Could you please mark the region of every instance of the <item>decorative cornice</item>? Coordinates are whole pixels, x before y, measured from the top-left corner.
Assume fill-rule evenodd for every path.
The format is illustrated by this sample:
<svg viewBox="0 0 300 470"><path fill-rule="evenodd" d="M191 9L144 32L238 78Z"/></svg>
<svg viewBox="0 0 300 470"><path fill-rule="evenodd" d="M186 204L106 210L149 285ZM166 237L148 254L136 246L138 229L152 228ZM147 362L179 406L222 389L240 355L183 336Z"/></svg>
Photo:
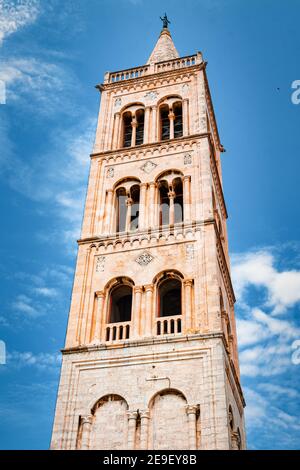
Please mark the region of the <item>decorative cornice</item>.
<svg viewBox="0 0 300 470"><path fill-rule="evenodd" d="M98 158L106 158L110 156L119 155L123 153L127 155L135 154L139 152L140 153L149 149L153 149L159 147L174 147L174 145L179 145L187 142L192 141L191 144L201 139L211 137L209 132L204 133L199 133L167 140L148 143L142 144L138 146L130 147L127 148L125 147L118 149L111 150L111 149L93 153L89 155L91 159Z"/></svg>
<svg viewBox="0 0 300 470"><path fill-rule="evenodd" d="M135 86L141 83L145 84L154 80L165 79L165 77L177 77L181 75L192 74L205 68L207 63L202 61L201 63L180 68L145 74L138 77L107 83L98 84L94 87L98 89L102 92L105 91L111 91L112 89L116 89L131 86L129 87ZM128 70L117 72L113 73L125 73L135 69L128 69ZM160 64L159 62L155 65ZM148 65L144 67L149 67Z"/></svg>
<svg viewBox="0 0 300 470"><path fill-rule="evenodd" d="M129 339L119 342L115 344L109 344L104 342L99 344L84 345L66 348L62 349L61 352L64 355L69 355L76 354L84 352L88 352L106 350L112 349L115 350L119 349L123 350L125 345L128 347L134 347L147 346L155 344L176 343L185 341L190 342L194 340L198 340L221 339L223 342L223 333L219 332L213 332L211 333L201 333L187 334L177 335L173 337L167 336L152 336L148 338L133 339Z"/></svg>

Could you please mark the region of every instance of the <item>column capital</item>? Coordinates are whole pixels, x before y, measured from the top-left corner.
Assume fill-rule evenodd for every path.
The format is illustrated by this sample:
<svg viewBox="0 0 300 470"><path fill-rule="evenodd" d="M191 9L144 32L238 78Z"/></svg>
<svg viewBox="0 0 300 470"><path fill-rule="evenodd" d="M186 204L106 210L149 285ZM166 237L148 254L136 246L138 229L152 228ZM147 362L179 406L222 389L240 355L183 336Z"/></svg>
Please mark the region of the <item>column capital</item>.
<svg viewBox="0 0 300 470"><path fill-rule="evenodd" d="M115 116L120 117L121 116L121 112L120 111L116 111L118 112L115 112Z"/></svg>
<svg viewBox="0 0 300 470"><path fill-rule="evenodd" d="M154 288L154 285L152 284L147 284L149 285L144 285L144 288L145 292L153 292Z"/></svg>
<svg viewBox="0 0 300 470"><path fill-rule="evenodd" d="M187 405L185 406L186 412L188 415L192 414L196 415L199 408L199 406L197 405Z"/></svg>
<svg viewBox="0 0 300 470"><path fill-rule="evenodd" d="M182 179L184 180L182 181L190 181L191 180L191 176L189 175L184 175Z"/></svg>
<svg viewBox="0 0 300 470"><path fill-rule="evenodd" d="M110 188L106 190L107 194L112 194L113 193L113 189L111 188Z"/></svg>
<svg viewBox="0 0 300 470"><path fill-rule="evenodd" d="M148 184L149 183L143 182L141 183L140 183L139 187L140 185L140 189L147 189Z"/></svg>
<svg viewBox="0 0 300 470"><path fill-rule="evenodd" d="M191 287L192 287L194 281L192 280L194 279L187 279L183 280L183 282L184 286Z"/></svg>
<svg viewBox="0 0 300 470"><path fill-rule="evenodd" d="M173 111L170 111L168 115L168 117L170 120L174 120L175 119L175 115Z"/></svg>
<svg viewBox="0 0 300 470"><path fill-rule="evenodd" d="M104 298L105 296L105 295L104 291L96 291L95 294L97 298Z"/></svg>
<svg viewBox="0 0 300 470"><path fill-rule="evenodd" d="M136 411L127 411L127 416L128 420L137 420L138 414L138 412Z"/></svg>
<svg viewBox="0 0 300 470"><path fill-rule="evenodd" d="M81 416L81 424L83 425L88 424L92 424L93 415L84 415L86 416Z"/></svg>
<svg viewBox="0 0 300 470"><path fill-rule="evenodd" d="M135 286L133 287L134 293L142 293L143 291L143 287L141 286Z"/></svg>
<svg viewBox="0 0 300 470"><path fill-rule="evenodd" d="M168 193L169 200L170 199L174 199L176 196L175 192L172 190L171 189Z"/></svg>
<svg viewBox="0 0 300 470"><path fill-rule="evenodd" d="M184 97L182 101L186 103L189 101L189 98L185 97L185 99Z"/></svg>
<svg viewBox="0 0 300 470"><path fill-rule="evenodd" d="M133 199L131 198L127 198L126 200L126 204L127 206L131 206L133 203Z"/></svg>
<svg viewBox="0 0 300 470"><path fill-rule="evenodd" d="M154 181L152 181L148 183L149 185L149 187L154 187L154 189L157 185L158 184Z"/></svg>
<svg viewBox="0 0 300 470"><path fill-rule="evenodd" d="M155 110L157 109L157 105L156 104L152 104L151 107L154 111Z"/></svg>
<svg viewBox="0 0 300 470"><path fill-rule="evenodd" d="M144 409L146 410L140 410L140 418L143 419L150 419L150 410L148 409Z"/></svg>

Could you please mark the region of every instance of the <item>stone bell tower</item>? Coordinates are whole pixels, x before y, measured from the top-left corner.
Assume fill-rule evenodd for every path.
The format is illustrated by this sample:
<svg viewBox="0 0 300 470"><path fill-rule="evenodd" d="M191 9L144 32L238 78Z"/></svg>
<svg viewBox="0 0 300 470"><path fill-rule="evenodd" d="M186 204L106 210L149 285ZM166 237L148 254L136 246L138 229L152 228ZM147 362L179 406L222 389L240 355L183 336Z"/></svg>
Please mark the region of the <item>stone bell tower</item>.
<svg viewBox="0 0 300 470"><path fill-rule="evenodd" d="M245 439L243 409L245 404L240 384L234 309L235 298L231 282L226 227L227 212L222 189L221 157L222 150L206 74L206 66L201 53L180 57L173 43L165 15L162 30L154 49L145 65L105 74L104 83L98 86L102 96L91 166L65 345L51 447L59 449L245 449Z"/></svg>

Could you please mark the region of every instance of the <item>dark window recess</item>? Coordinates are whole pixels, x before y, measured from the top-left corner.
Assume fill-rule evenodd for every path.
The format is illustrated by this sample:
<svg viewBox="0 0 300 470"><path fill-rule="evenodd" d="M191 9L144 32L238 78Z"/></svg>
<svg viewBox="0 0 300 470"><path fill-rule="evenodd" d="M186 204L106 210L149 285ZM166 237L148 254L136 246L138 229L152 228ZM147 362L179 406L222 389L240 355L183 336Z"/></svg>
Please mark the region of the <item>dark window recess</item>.
<svg viewBox="0 0 300 470"><path fill-rule="evenodd" d="M181 282L177 279L167 279L160 284L159 289L159 316L161 317L177 315L181 315Z"/></svg>
<svg viewBox="0 0 300 470"><path fill-rule="evenodd" d="M125 231L126 225L126 219L127 207L126 203L127 197L126 192L124 188L120 188L117 192L117 225L116 230L117 232L121 232Z"/></svg>
<svg viewBox="0 0 300 470"><path fill-rule="evenodd" d="M177 102L179 103L174 103L173 107L173 111L175 116L174 125L174 137L182 137L183 133L183 127L182 110L182 106L181 102Z"/></svg>
<svg viewBox="0 0 300 470"><path fill-rule="evenodd" d="M137 123L136 134L136 145L140 145L143 144L144 138L144 111L142 110L138 110L136 114Z"/></svg>
<svg viewBox="0 0 300 470"><path fill-rule="evenodd" d="M123 147L129 147L131 146L132 134L132 127L131 123L132 119L131 113L128 112L123 115Z"/></svg>
<svg viewBox="0 0 300 470"><path fill-rule="evenodd" d="M160 109L161 132L161 140L166 140L170 139L170 123L168 115L169 115L169 110L168 106L162 106Z"/></svg>
<svg viewBox="0 0 300 470"><path fill-rule="evenodd" d="M169 198L168 193L169 191L168 186L166 182L162 182L159 189L160 193L160 225L168 225L169 223Z"/></svg>
<svg viewBox="0 0 300 470"><path fill-rule="evenodd" d="M110 318L109 322L114 323L130 321L131 320L132 298L132 290L130 286L126 285L122 285L117 287L111 292L110 303Z"/></svg>
<svg viewBox="0 0 300 470"><path fill-rule="evenodd" d="M174 206L174 217L175 223L182 222L183 220L183 206L184 208L183 201L183 187L181 178L176 178L173 183L175 193Z"/></svg>
<svg viewBox="0 0 300 470"><path fill-rule="evenodd" d="M131 189L131 196L133 203L131 207L131 211L130 230L134 231L138 229L139 221L139 205L140 193L140 189L139 185L134 185Z"/></svg>

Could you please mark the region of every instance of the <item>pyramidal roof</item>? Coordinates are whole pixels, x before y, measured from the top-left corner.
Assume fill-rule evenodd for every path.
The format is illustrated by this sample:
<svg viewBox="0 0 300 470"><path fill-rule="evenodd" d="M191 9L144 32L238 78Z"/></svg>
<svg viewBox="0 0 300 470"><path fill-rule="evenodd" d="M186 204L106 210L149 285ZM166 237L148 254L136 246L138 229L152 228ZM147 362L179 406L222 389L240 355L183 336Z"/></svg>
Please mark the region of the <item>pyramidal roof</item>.
<svg viewBox="0 0 300 470"><path fill-rule="evenodd" d="M167 28L163 28L161 32L158 40L146 64L151 64L178 58L179 56L178 52L173 42L170 32Z"/></svg>

